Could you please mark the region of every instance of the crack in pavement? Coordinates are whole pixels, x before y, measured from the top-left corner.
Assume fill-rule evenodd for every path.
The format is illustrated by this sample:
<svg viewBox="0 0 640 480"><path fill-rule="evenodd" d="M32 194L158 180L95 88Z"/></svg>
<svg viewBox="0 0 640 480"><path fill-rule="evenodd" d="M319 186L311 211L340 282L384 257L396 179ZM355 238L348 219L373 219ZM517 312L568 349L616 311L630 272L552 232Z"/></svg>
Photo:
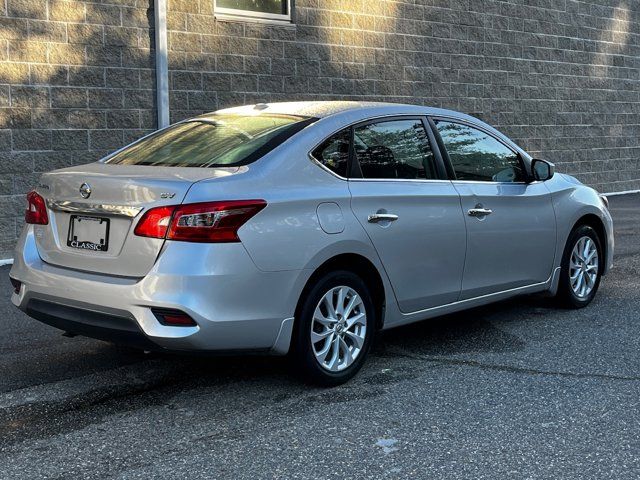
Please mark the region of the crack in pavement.
<svg viewBox="0 0 640 480"><path fill-rule="evenodd" d="M640 381L640 376L629 376L605 374L555 371L495 364L488 364L472 360L458 360L432 356L421 355L397 348L393 348L388 351L402 357L417 359L432 362L443 366L450 365L464 366L489 370L530 375L553 376L572 378L595 379L633 382Z"/></svg>

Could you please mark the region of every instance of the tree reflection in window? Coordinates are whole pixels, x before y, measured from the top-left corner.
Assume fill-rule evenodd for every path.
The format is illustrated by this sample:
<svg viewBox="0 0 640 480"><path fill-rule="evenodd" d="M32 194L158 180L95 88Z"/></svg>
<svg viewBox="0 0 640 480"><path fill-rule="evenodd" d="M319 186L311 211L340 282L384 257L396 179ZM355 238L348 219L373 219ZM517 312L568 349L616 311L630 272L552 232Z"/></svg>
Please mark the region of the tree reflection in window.
<svg viewBox="0 0 640 480"><path fill-rule="evenodd" d="M280 115L249 115L216 114L197 118L170 126L138 141L110 157L106 162L111 164L183 167L213 167L242 165L251 163L267 153L302 128L305 123L303 117Z"/></svg>
<svg viewBox="0 0 640 480"><path fill-rule="evenodd" d="M350 132L348 128L333 135L326 140L311 153L313 157L327 168L342 177L346 177L349 153L350 137Z"/></svg>
<svg viewBox="0 0 640 480"><path fill-rule="evenodd" d="M421 120L410 119L381 122L369 124L356 128L354 135L354 149L364 178L393 179L430 179L437 178L432 151L424 128Z"/></svg>
<svg viewBox="0 0 640 480"><path fill-rule="evenodd" d="M458 180L466 180L504 182L517 182L524 181L525 177L517 154L490 135L478 129L462 124L446 121L436 121L436 125L446 149Z"/></svg>

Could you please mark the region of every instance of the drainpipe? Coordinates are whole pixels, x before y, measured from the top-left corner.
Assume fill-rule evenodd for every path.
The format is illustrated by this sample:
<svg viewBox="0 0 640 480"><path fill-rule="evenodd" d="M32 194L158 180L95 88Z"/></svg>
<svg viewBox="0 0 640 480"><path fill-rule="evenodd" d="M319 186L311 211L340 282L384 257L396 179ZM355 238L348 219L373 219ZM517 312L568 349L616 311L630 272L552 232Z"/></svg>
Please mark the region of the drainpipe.
<svg viewBox="0 0 640 480"><path fill-rule="evenodd" d="M167 26L166 20L167 4L167 0L155 0L154 5L155 27L155 55L156 77L157 111L157 119L158 129L166 128L169 124L169 96L168 89L169 85L168 78Z"/></svg>

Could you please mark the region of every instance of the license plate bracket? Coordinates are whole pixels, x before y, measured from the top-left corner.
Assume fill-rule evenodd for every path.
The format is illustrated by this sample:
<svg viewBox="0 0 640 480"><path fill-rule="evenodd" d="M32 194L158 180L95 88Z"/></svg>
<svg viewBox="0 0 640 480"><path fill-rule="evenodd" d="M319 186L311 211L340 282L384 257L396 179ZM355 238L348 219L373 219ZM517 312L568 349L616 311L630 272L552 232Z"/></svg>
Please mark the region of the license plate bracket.
<svg viewBox="0 0 640 480"><path fill-rule="evenodd" d="M71 215L69 225L69 229L67 241L67 246L77 249L85 250L107 252L108 246L110 219L103 217L97 217L82 215Z"/></svg>

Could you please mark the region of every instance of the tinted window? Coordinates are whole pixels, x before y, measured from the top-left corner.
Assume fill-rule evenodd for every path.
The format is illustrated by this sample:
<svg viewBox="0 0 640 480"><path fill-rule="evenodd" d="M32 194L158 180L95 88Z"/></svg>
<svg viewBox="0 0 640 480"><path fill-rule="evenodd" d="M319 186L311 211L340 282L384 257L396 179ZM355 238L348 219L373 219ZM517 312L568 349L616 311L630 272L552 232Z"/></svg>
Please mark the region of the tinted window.
<svg viewBox="0 0 640 480"><path fill-rule="evenodd" d="M515 182L524 181L525 177L517 154L490 135L478 129L462 124L445 121L436 121L437 128L441 136L458 180L464 180L507 182Z"/></svg>
<svg viewBox="0 0 640 480"><path fill-rule="evenodd" d="M364 178L388 179L433 179L437 177L433 156L424 126L419 119L409 119L380 122L357 127L354 132L354 147L357 159Z"/></svg>
<svg viewBox="0 0 640 480"><path fill-rule="evenodd" d="M145 165L195 167L208 167L242 165L256 160L308 124L310 120L295 116L273 115L259 115L249 116L220 114L192 120L169 127L134 144L110 158L107 163L134 165Z"/></svg>
<svg viewBox="0 0 640 480"><path fill-rule="evenodd" d="M332 171L342 177L346 177L349 153L350 135L349 129L345 129L333 135L326 140L312 152L312 156L319 162Z"/></svg>

